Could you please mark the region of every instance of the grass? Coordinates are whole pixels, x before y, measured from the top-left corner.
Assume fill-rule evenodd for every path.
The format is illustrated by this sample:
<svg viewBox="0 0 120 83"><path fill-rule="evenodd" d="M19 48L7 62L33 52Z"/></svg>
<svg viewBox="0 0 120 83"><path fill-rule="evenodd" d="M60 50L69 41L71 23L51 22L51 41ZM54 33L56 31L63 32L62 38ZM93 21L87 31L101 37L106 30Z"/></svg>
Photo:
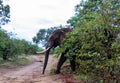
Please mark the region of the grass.
<svg viewBox="0 0 120 83"><path fill-rule="evenodd" d="M14 62L19 66L20 65L21 66L26 65L32 62L32 61L27 58L24 57L20 58Z"/></svg>
<svg viewBox="0 0 120 83"><path fill-rule="evenodd" d="M51 75L55 75L55 69L51 69L49 74Z"/></svg>
<svg viewBox="0 0 120 83"><path fill-rule="evenodd" d="M22 57L14 58L13 58L9 60L5 61L0 58L0 67L12 67L23 66L31 63L32 62L34 61L30 58L25 57L27 56L20 56Z"/></svg>

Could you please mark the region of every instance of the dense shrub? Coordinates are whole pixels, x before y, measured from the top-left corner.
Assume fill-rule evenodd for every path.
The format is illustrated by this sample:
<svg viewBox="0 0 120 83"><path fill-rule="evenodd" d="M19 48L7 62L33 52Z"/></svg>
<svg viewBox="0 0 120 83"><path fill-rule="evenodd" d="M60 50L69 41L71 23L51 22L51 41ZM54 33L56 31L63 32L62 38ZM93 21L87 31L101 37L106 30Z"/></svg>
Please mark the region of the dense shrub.
<svg viewBox="0 0 120 83"><path fill-rule="evenodd" d="M0 57L1 57L5 60L7 60L9 58L14 58L19 56L17 55L27 54L25 55L31 54L35 54L38 49L38 46L31 43L25 40L23 40L11 38L10 37L7 32L1 29L0 30Z"/></svg>
<svg viewBox="0 0 120 83"><path fill-rule="evenodd" d="M97 81L103 79L111 80L118 79L119 79L120 75L120 51L120 35L119 37L120 31L120 25L118 21L120 13L120 1L116 0L94 0L96 1L90 0L86 0L88 1L83 2L76 6L76 15L68 21L69 23L75 27L73 31L69 34L68 34L63 42L63 44L59 50L59 53L63 52L67 49L68 50L66 54L66 55L70 60L71 58L71 56L75 56L76 54L76 63L78 64L77 69L78 76L79 75L85 75L85 79L83 80L90 80Z"/></svg>

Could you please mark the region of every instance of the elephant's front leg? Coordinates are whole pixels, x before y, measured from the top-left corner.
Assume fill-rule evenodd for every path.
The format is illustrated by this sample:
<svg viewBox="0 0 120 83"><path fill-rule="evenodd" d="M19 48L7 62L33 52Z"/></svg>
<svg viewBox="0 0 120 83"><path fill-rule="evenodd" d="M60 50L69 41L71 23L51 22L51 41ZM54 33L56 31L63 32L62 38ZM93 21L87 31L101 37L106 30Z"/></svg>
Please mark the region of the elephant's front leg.
<svg viewBox="0 0 120 83"><path fill-rule="evenodd" d="M64 53L62 53L58 62L56 71L54 72L57 74L61 73L60 72L61 67L66 60L66 56L65 58Z"/></svg>

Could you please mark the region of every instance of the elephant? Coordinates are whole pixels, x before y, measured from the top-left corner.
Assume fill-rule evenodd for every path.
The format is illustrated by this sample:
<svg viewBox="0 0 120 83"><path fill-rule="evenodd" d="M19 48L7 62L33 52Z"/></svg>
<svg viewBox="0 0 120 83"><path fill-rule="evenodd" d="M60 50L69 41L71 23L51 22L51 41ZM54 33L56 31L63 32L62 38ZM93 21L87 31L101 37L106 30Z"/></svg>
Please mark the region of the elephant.
<svg viewBox="0 0 120 83"><path fill-rule="evenodd" d="M42 52L45 52L45 56L43 69L42 74L44 74L47 64L49 56L49 53L51 49L61 45L62 41L64 38L66 34L67 33L72 31L72 28L63 28L55 30L54 30L49 37L45 48L46 48L46 50ZM67 58L65 55L65 53L68 51L66 50L65 52L61 53L61 55L58 62L57 66L57 70L56 68L55 72L57 74L61 73L60 72L61 67L66 60ZM75 71L75 57L73 56L72 58L74 59L70 60L71 70L74 71Z"/></svg>

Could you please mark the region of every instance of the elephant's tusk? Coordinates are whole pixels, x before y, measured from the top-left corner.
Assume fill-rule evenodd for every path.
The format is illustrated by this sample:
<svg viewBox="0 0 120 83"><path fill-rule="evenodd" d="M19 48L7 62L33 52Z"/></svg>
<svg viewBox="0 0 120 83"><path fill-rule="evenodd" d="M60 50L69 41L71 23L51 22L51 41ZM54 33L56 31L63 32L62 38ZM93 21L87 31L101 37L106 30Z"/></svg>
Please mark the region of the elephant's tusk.
<svg viewBox="0 0 120 83"><path fill-rule="evenodd" d="M35 52L38 54L44 53L50 49L50 47L48 47L48 48L40 52Z"/></svg>

